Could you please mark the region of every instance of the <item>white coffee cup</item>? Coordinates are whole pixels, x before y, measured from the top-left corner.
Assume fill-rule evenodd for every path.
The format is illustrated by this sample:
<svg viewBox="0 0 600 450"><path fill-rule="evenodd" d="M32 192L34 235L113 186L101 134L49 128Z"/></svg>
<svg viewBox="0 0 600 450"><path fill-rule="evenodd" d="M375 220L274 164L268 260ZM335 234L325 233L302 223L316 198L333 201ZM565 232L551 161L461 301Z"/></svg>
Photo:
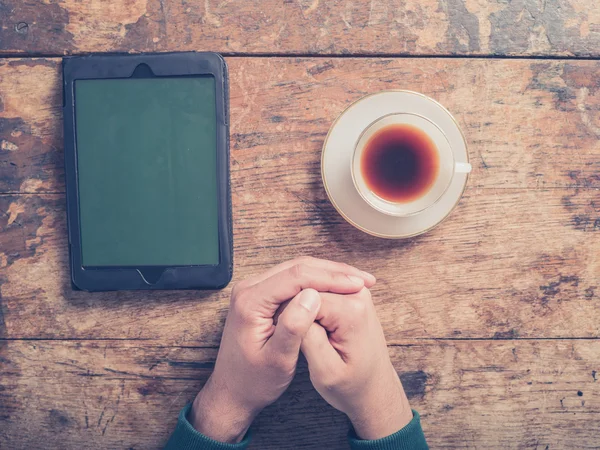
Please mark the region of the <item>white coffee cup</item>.
<svg viewBox="0 0 600 450"><path fill-rule="evenodd" d="M455 173L469 173L472 169L471 164L456 162L452 148L447 138L440 128L428 119L420 115L411 113L399 113L384 116L371 123L360 135L356 144L351 164L352 177L355 187L362 198L373 208L385 214L395 216L408 216L417 214L437 203L450 186ZM379 196L369 188L363 174L361 164L363 154L369 140L381 130L392 125L409 125L415 127L425 133L432 141L438 154L439 168L437 176L427 190L416 199L406 202L395 202L387 200Z"/></svg>

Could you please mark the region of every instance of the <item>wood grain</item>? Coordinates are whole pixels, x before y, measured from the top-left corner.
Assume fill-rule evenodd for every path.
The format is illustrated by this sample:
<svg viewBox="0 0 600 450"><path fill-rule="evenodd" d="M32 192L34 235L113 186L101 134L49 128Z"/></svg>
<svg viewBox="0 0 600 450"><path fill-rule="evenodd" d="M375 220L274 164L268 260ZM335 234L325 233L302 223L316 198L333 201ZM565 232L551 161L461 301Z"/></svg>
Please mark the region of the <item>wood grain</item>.
<svg viewBox="0 0 600 450"><path fill-rule="evenodd" d="M367 94L386 89L409 89L425 93L440 101L453 113L466 135L475 169L469 181L470 186L485 188L600 188L600 63L593 61L552 61L413 59L356 59L228 58L231 81L232 176L237 188L261 193L271 186L265 183L265 177L286 189L312 183L319 168L320 149L331 123L352 102ZM62 151L61 88L59 61L54 59L0 60L0 157L0 192L64 192Z"/></svg>
<svg viewBox="0 0 600 450"><path fill-rule="evenodd" d="M206 0L197 2L166 0L130 0L123 2L65 0L58 2L35 0L3 0L0 18L0 51L7 53L37 53L56 55L91 52L123 52L209 50L230 53L374 54L445 55L555 55L598 56L600 45L600 13L597 8L590 8L588 0L523 1L429 0L377 0L363 1L285 0L238 0L228 1Z"/></svg>
<svg viewBox="0 0 600 450"><path fill-rule="evenodd" d="M408 341L390 349L393 361L403 381L412 406L420 412L426 436L432 448L570 448L593 448L600 433L600 386L599 341L529 341L507 342L475 341ZM212 370L216 350L141 342L37 341L13 341L0 344L0 381L6 389L0 390L1 447L16 449L37 448L42 441L47 449L70 448L127 448L144 449L161 448L174 426L178 411L193 398ZM255 424L254 448L275 449L292 448L346 448L347 419L322 401L310 384L305 363L301 362L299 372L291 386L281 399L262 413Z"/></svg>
<svg viewBox="0 0 600 450"><path fill-rule="evenodd" d="M0 59L0 192L35 192L41 190L64 190L63 172L62 168L64 164L62 134L62 86L59 60L31 59Z"/></svg>
<svg viewBox="0 0 600 450"><path fill-rule="evenodd" d="M600 191L588 189L553 190L469 189L457 210L443 224L426 235L403 242L391 242L371 237L349 226L330 206L317 174L297 176L291 171L288 180L281 174L282 190L249 188L240 178L234 184L235 281L263 271L277 262L305 254L341 260L372 272L380 279L372 291L388 338L392 343L404 338L457 337L479 338L550 337L599 337L600 255ZM175 342L217 345L228 304L229 289L213 293L191 292L126 292L91 294L71 290L68 272L64 195L0 196L0 234L2 267L0 276L5 335L12 338L124 338L165 339ZM261 182L268 186L276 178L264 171Z"/></svg>
<svg viewBox="0 0 600 450"><path fill-rule="evenodd" d="M343 260L372 271L381 279L375 293L390 340L411 337L598 337L600 272L596 234L600 231L599 167L600 147L596 133L600 95L595 87L600 73L598 62L551 62L463 60L263 59L230 58L232 119L232 174L236 251L236 280L261 271L275 262L305 253ZM449 107L466 131L475 168L463 204L445 224L422 238L392 244L363 235L346 224L327 201L319 179L320 148L331 121L352 101L369 92L400 86L430 93ZM62 196L3 196L2 241L2 298L8 337L84 337L161 338L217 344L227 305L227 293L128 293L89 295L70 291L67 272L67 249ZM59 75L57 60L14 60L2 65L3 121L25 125L3 128L4 147L14 148L3 152L3 191L32 192L61 192L64 188L60 166ZM18 100L30 91L26 104ZM145 326L130 326L132 319Z"/></svg>
<svg viewBox="0 0 600 450"><path fill-rule="evenodd" d="M600 64L595 61L549 61L462 59L288 58L228 58L231 77L232 160L236 281L294 256L306 254L345 261L375 273L379 280L372 293L397 367L414 406L423 414L424 429L433 448L594 448L598 441L600 334L600 120ZM61 90L59 59L0 59L0 448L129 448L160 448L173 427L177 412L195 393L210 374L228 305L229 288L221 292L128 292L91 294L70 290L62 155ZM329 204L319 178L320 148L331 122L348 104L368 93L395 88L413 89L431 95L450 109L465 132L475 170L460 206L442 225L423 236L399 243L369 237L348 225ZM126 2L119 8L110 2L5 2L0 3L0 51L22 51L22 44L78 53L84 45L113 46L107 20L127 24L127 16L136 19L120 43L171 46L175 2ZM304 448L345 448L346 419L326 405L310 387L304 364L289 392L258 419L254 448L285 448L302 435ZM235 2L223 2L212 16L203 14L201 26L192 28L189 46L221 39L206 20L220 20L219 28L228 27ZM307 18L306 36L318 28L321 8L334 11L339 3L285 3L283 8L302 7ZM6 24L20 14L45 16L15 38ZM584 21L594 24L594 10L589 8L565 21L564 34ZM527 1L510 23L525 23L538 5ZM474 19L459 8L462 3L445 0L439 8L453 7L467 26ZM558 2L537 15L532 29L540 31ZM518 2L498 3L492 17L519 9ZM268 22L255 30L251 46L269 45L269 40L254 39L272 27ZM520 33L529 30L502 27L516 49ZM385 45L390 24L382 20L382 37L369 45ZM311 43L281 32L283 42ZM316 47L311 52L337 52L344 47ZM249 21L262 17L248 1ZM467 10L493 7L467 0ZM569 35L569 48L587 44ZM151 9L149 16L133 11L140 5ZM560 4L565 18L574 2ZM491 44L480 37L479 43L488 53ZM562 42L552 32L554 50ZM370 3L375 15L382 3ZM591 27L585 39L596 39ZM54 30L42 28L54 20Z"/></svg>

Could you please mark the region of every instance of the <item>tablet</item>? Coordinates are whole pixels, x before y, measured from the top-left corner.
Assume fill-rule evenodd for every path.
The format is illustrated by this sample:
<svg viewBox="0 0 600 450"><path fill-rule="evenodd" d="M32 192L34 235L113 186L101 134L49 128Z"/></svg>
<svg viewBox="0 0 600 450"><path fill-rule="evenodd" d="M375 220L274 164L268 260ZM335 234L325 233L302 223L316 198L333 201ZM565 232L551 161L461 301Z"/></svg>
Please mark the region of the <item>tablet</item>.
<svg viewBox="0 0 600 450"><path fill-rule="evenodd" d="M216 289L226 286L232 275L232 239L229 167L228 83L226 63L219 55L212 53L180 53L174 54L72 57L63 60L65 161L70 263L73 288L91 291L146 289Z"/></svg>

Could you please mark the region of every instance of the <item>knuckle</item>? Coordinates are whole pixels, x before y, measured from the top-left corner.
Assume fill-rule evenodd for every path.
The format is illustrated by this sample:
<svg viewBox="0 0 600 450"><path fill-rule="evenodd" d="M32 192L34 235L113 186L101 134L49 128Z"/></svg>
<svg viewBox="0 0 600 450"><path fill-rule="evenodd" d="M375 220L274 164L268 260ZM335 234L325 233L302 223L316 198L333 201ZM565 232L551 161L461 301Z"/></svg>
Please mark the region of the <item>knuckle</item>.
<svg viewBox="0 0 600 450"><path fill-rule="evenodd" d="M359 318L365 315L367 311L366 303L360 299L356 298L348 302L348 307L349 311L352 315L355 318Z"/></svg>
<svg viewBox="0 0 600 450"><path fill-rule="evenodd" d="M237 296L232 300L232 311L238 316L243 319L249 318L251 315L251 294L248 290L244 290L239 292Z"/></svg>
<svg viewBox="0 0 600 450"><path fill-rule="evenodd" d="M304 328L303 324L298 321L292 320L288 317L286 315L282 315L277 325L280 326L284 329L287 334L297 337L302 337L304 334Z"/></svg>
<svg viewBox="0 0 600 450"><path fill-rule="evenodd" d="M309 256L301 256L296 258L292 261L296 264L309 264L315 261L317 259L316 258Z"/></svg>
<svg viewBox="0 0 600 450"><path fill-rule="evenodd" d="M368 288L364 288L358 293L360 298L367 302L367 303L372 301L372 295L369 289Z"/></svg>
<svg viewBox="0 0 600 450"><path fill-rule="evenodd" d="M340 262L336 263L341 271L348 272L356 271L356 269L352 266L346 263L345 263Z"/></svg>
<svg viewBox="0 0 600 450"><path fill-rule="evenodd" d="M233 303L231 306L230 311L232 316L242 320L243 321L248 317L247 313L245 310L244 306L239 303Z"/></svg>
<svg viewBox="0 0 600 450"><path fill-rule="evenodd" d="M242 292L243 291L245 287L244 282L238 282L233 286L231 296L233 301L237 298L241 291Z"/></svg>
<svg viewBox="0 0 600 450"><path fill-rule="evenodd" d="M302 263L297 263L299 264L294 264L291 268L290 266L289 272L290 276L295 279L299 279L303 278L307 271L308 266L306 264Z"/></svg>
<svg viewBox="0 0 600 450"><path fill-rule="evenodd" d="M248 303L249 301L249 290L241 287L236 286L232 295L232 302L236 304L244 303Z"/></svg>
<svg viewBox="0 0 600 450"><path fill-rule="evenodd" d="M345 273L338 271L334 272L328 272L327 275L332 282L337 283L347 283L348 281L348 277Z"/></svg>

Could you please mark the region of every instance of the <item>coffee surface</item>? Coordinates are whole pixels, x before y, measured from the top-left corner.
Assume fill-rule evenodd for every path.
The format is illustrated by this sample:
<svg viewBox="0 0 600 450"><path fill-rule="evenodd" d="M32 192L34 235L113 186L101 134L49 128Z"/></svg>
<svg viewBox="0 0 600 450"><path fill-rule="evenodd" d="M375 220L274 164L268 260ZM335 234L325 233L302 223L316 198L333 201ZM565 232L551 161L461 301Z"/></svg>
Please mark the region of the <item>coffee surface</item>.
<svg viewBox="0 0 600 450"><path fill-rule="evenodd" d="M382 199L397 203L407 203L418 199L427 193L434 183L439 173L439 155L434 142L425 132L418 128L407 124L395 124L383 128L375 133L368 141L361 156L360 166L362 175L368 188Z"/></svg>

